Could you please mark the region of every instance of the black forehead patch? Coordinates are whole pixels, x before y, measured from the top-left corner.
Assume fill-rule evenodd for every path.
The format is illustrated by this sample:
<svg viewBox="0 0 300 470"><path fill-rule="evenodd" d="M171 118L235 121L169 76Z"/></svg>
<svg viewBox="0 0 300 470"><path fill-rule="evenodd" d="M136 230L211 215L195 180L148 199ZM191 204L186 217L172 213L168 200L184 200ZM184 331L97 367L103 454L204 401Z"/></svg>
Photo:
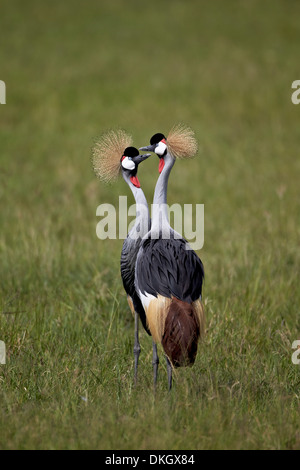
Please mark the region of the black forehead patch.
<svg viewBox="0 0 300 470"><path fill-rule="evenodd" d="M150 142L151 145L159 143L162 139L166 139L166 137L161 133L157 133L155 134L151 137Z"/></svg>
<svg viewBox="0 0 300 470"><path fill-rule="evenodd" d="M123 155L129 157L134 157L139 155L139 152L137 148L133 147L127 147L124 151Z"/></svg>

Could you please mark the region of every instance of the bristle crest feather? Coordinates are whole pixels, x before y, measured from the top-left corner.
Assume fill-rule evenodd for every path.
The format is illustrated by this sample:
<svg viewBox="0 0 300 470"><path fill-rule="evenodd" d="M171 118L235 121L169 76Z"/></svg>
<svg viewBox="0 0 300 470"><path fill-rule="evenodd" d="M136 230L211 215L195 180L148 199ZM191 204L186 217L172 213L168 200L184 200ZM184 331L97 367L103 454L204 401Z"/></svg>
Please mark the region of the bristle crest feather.
<svg viewBox="0 0 300 470"><path fill-rule="evenodd" d="M132 137L122 129L106 131L95 143L92 149L92 164L96 176L105 182L112 182L116 180L121 170L120 160L123 154L124 150L132 145Z"/></svg>
<svg viewBox="0 0 300 470"><path fill-rule="evenodd" d="M168 149L173 156L177 159L182 159L191 158L195 156L198 150L198 144L193 130L187 126L183 124L176 124L171 130L167 138L167 143Z"/></svg>

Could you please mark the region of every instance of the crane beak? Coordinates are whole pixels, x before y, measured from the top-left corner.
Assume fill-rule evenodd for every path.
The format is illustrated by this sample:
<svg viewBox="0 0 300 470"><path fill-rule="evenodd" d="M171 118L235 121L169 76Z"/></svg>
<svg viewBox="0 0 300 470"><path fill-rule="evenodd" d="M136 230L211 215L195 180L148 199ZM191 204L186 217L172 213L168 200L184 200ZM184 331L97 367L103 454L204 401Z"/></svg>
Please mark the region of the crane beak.
<svg viewBox="0 0 300 470"><path fill-rule="evenodd" d="M135 157L134 156L134 161L137 165L139 164L151 156L152 155L148 153L146 154L142 154Z"/></svg>
<svg viewBox="0 0 300 470"><path fill-rule="evenodd" d="M140 151L147 151L154 152L155 150L156 144L153 144L151 145L139 148Z"/></svg>

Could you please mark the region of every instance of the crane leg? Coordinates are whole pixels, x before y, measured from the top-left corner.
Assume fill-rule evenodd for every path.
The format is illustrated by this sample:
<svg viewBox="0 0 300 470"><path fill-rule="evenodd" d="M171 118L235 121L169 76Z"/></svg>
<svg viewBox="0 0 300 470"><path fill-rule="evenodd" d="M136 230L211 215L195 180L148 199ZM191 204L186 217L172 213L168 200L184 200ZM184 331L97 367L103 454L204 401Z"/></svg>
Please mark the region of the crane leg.
<svg viewBox="0 0 300 470"><path fill-rule="evenodd" d="M157 374L158 370L159 360L157 352L157 346L155 342L153 340L153 360L152 360L154 379L154 390L156 389L157 379Z"/></svg>
<svg viewBox="0 0 300 470"><path fill-rule="evenodd" d="M139 341L139 317L136 311L135 313L135 332L134 351L133 349L134 355L135 364L134 367L134 381L135 385L137 384L137 380L138 362L141 349Z"/></svg>
<svg viewBox="0 0 300 470"><path fill-rule="evenodd" d="M167 369L168 383L168 387L169 391L171 390L172 386L172 366L167 356L165 356L167 365Z"/></svg>

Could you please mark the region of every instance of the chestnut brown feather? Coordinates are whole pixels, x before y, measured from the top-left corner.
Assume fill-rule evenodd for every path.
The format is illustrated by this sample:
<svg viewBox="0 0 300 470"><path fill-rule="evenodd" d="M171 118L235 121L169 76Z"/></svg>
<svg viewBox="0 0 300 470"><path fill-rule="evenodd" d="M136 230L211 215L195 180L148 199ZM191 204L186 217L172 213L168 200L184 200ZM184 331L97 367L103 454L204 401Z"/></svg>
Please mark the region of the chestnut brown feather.
<svg viewBox="0 0 300 470"><path fill-rule="evenodd" d="M203 309L199 310L198 301L191 304L175 298L173 298L170 304L168 313L165 320L164 331L161 342L165 352L174 367L186 366L190 366L194 363L197 353L198 342L203 333L204 325L204 318Z"/></svg>

